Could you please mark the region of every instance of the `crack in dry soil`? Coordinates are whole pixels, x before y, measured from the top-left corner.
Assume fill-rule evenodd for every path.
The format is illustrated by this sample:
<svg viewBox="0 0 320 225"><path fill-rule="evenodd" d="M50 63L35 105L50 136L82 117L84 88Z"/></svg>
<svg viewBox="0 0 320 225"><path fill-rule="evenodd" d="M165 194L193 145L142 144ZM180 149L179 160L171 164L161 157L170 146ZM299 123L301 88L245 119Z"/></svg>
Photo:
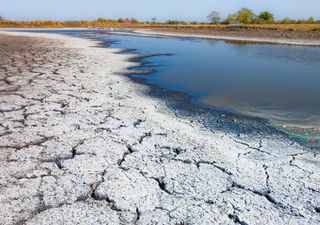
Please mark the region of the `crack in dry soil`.
<svg viewBox="0 0 320 225"><path fill-rule="evenodd" d="M174 224L213 224L278 224L297 223L320 224L319 157L317 153L305 152L302 147L272 136L257 140L243 135L234 136L214 129L198 120L192 119L166 107L168 103L153 99L143 95L148 87L130 82L126 77L120 75L136 64L127 60L132 56L114 54L116 50L91 47L99 43L56 35L45 35L41 38L22 36L9 36L0 34L0 148L1 152L0 161L0 224Z"/></svg>

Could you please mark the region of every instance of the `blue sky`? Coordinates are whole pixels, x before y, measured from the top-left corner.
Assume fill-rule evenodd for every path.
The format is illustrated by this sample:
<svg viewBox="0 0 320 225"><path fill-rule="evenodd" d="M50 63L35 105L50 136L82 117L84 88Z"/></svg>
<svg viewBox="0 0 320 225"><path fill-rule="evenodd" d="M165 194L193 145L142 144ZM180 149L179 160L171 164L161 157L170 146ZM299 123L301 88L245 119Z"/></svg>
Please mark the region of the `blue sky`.
<svg viewBox="0 0 320 225"><path fill-rule="evenodd" d="M170 19L194 21L205 21L208 14L213 10L218 11L224 16L230 13L233 13L242 7L246 7L250 8L257 13L263 10L268 10L274 13L277 19L288 17L296 19L299 18L306 18L310 16L320 20L320 0L0 0L0 15L8 19L23 20L32 20L36 19L47 20L90 20L102 17L116 19L122 17L134 17L140 20L150 20L155 17L162 21Z"/></svg>

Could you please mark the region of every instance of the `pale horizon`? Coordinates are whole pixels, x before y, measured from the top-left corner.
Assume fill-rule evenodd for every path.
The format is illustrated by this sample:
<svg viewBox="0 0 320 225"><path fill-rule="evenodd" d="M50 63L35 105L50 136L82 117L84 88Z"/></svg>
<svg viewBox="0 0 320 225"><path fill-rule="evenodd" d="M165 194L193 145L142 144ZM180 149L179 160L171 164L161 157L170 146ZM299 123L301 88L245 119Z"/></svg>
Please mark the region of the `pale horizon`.
<svg viewBox="0 0 320 225"><path fill-rule="evenodd" d="M207 21L207 15L212 11L217 11L221 13L222 17L226 17L228 14L232 14L242 8L248 8L253 10L257 14L262 11L268 11L272 12L277 20L283 19L287 17L294 19L306 19L313 16L316 19L320 19L319 11L320 5L320 1L316 0L309 0L305 1L297 0L281 0L283 1L274 0L258 2L254 0L244 0L240 1L236 0L215 1L205 0L201 1L201 3L189 0L175 0L174 2L167 0L153 2L145 0L141 0L131 1L127 0L119 1L109 1L93 0L89 1L83 0L71 0L67 1L57 0L49 0L45 1L35 0L26 1L22 0L14 0L8 1L0 0L1 6L0 15L9 20L19 20L23 21L34 20L57 20L61 21L72 20L94 20L100 17L112 19L125 18L133 17L141 21L150 21L154 16L160 21L173 20L196 21Z"/></svg>

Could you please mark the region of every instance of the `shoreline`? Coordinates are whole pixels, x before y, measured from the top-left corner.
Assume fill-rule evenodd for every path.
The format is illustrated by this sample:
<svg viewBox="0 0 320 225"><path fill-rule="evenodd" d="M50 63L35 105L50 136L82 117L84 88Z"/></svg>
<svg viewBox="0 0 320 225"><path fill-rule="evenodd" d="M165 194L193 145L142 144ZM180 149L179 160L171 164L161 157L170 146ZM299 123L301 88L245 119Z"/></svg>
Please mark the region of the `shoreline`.
<svg viewBox="0 0 320 225"><path fill-rule="evenodd" d="M169 101L160 101L152 96L145 95L152 88L131 81L121 74L130 73L127 68L139 65L129 59L137 56L132 54L116 54L122 50L97 47L100 42L54 34L15 33L2 47L10 54L0 60L11 60L15 63L1 63L1 77L4 81L1 98L3 103L0 108L4 117L2 123L8 130L1 129L1 148L5 152L0 162L0 172L4 175L0 182L4 187L0 204L0 223L55 224L62 222L66 224L154 224L176 224L180 222L200 224L220 223L236 224L238 220L248 224L265 223L281 224L286 223L301 223L318 224L320 217L318 212L320 199L318 187L320 154L306 151L301 146L268 133L255 140L239 131L239 136L214 129L210 130L195 118L191 119L183 112L168 110ZM29 43L26 48L15 47L14 43ZM220 116L220 124L229 115ZM17 48L18 53L13 52L10 47Z"/></svg>
<svg viewBox="0 0 320 225"><path fill-rule="evenodd" d="M201 118L204 111L207 112L206 121L217 121L221 119L218 115L227 114L224 125L221 131L237 134L239 130L245 133L256 136L261 136L261 133L273 133L280 138L292 141L313 152L319 151L320 149L318 139L308 138L290 133L277 124L273 124L272 119L263 118L263 116L246 114L245 112L238 111L226 108L202 103L198 101L195 102L191 95L185 92L166 88L156 84L148 83L148 77L133 77L136 75L148 75L157 72L153 69L143 68L145 67L144 60L150 57L159 56L156 54L145 55L141 53L134 53L135 49L123 49L120 54L131 53L136 55L129 61L139 63L139 65L128 69L132 71L128 76L134 81L151 87L149 92L146 95L158 98L163 101L177 102L178 103L172 104L166 103L171 106L171 110L176 111L180 111L174 108L180 108L186 115L187 113L190 120L198 120L197 117ZM307 133L307 130L312 131L315 127L310 127L291 125L285 125L292 130L298 129L299 130L306 130L303 132ZM215 122L210 122L205 126L209 129L217 129ZM233 122L239 120L246 128L240 127L240 128ZM113 33L123 35L137 35L130 33L124 33L111 32ZM182 100L184 107L177 106L179 104L175 98L179 99L180 104ZM147 63L150 64L152 68L152 62ZM166 91L165 95L161 94ZM138 73L135 69L139 69ZM164 53L159 55L165 55Z"/></svg>
<svg viewBox="0 0 320 225"><path fill-rule="evenodd" d="M320 40L314 40L302 39L298 40L272 38L264 37L248 37L221 35L209 35L193 33L182 33L178 31L177 32L167 31L155 31L151 29L134 29L134 33L144 35L150 35L176 37L187 37L192 38L211 39L215 40L234 41L257 43L273 44L286 45L306 46L315 47L319 47L320 45Z"/></svg>
<svg viewBox="0 0 320 225"><path fill-rule="evenodd" d="M170 111L175 111L176 114L180 114L185 119L201 121L208 130L217 130L237 136L240 129L243 134L250 135L256 139L267 134L272 134L279 139L289 140L298 144L307 151L315 152L319 151L320 147L317 145L309 145L305 142L299 136L295 137L285 132L284 130L278 129L273 125L271 125L271 120L262 117L250 115L225 108L211 105L207 105L203 103L193 101L192 96L185 92L166 88L156 84L148 83L148 77L135 77L135 75L145 75L154 74L154 70L143 69L138 72L134 69L144 67L144 60L155 55L143 55L132 53L134 49L129 49L128 51L124 49L119 54L124 54L131 53L137 55L130 58L130 62L134 62L139 63L139 65L128 68L130 72L125 74L134 82L150 87L145 95L154 97L166 102L166 104ZM221 127L217 125L216 121L222 120L221 115L223 115L224 124ZM234 122L235 121L241 121L241 126ZM204 118L203 121L198 118Z"/></svg>
<svg viewBox="0 0 320 225"><path fill-rule="evenodd" d="M184 33L177 31L171 32L173 31L161 31L153 30L149 28L121 28L133 32L127 33L124 31L119 32L115 31L106 31L108 32L116 34L141 35L153 36L174 37L196 38L205 39L209 39L227 41L242 42L264 44L269 44L288 45L299 46L320 47L320 40L314 39L302 39L275 38L264 36L266 37L253 37L237 35L229 35L203 34L194 32L188 33ZM102 29L96 28L98 29L82 28L0 28L0 32L19 30L24 31L32 30L37 31L45 30L44 31L72 30L70 31L85 30L91 31L89 30L105 31L107 29Z"/></svg>

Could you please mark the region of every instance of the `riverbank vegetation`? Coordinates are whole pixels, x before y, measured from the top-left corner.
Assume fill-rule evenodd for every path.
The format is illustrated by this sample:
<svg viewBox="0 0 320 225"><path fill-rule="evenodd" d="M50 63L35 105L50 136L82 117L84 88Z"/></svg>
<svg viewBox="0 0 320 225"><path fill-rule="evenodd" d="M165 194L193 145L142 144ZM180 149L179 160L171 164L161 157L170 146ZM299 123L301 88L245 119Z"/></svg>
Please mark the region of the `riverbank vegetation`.
<svg viewBox="0 0 320 225"><path fill-rule="evenodd" d="M152 18L151 21L140 22L133 18L121 18L117 20L114 20L102 18L92 21L44 21L40 20L32 21L17 21L7 20L0 15L0 27L25 28L103 28L144 27L182 27L205 28L216 28L223 29L228 28L228 24L233 23L239 23L239 27L263 29L282 29L294 31L294 30L305 31L320 31L320 21L311 17L307 19L293 20L295 19L285 18L277 21L271 12L265 11L256 14L251 9L244 8L223 18L219 12L215 11L209 14L207 22L191 21L169 20L165 22L158 22L156 17Z"/></svg>
<svg viewBox="0 0 320 225"><path fill-rule="evenodd" d="M0 27L26 28L97 28L102 27L100 28L113 27L120 27L128 25L137 25L138 21L134 19L130 20L130 24L126 24L124 19L120 19L116 21L114 20L110 20L102 18L100 18L94 21L44 21L40 20L30 21L18 21L6 20L4 19L0 20Z"/></svg>
<svg viewBox="0 0 320 225"><path fill-rule="evenodd" d="M243 8L233 14L229 14L226 18L222 18L219 12L215 11L213 11L210 15L209 13L208 19L210 23L218 24L223 23L221 24L226 24L233 21L237 21L241 23L242 24L320 24L320 20L315 20L312 16L307 19L302 19L298 20L287 18L286 18L279 20L275 20L274 16L271 12L267 11L260 12L259 14L256 14L251 10L247 8Z"/></svg>

